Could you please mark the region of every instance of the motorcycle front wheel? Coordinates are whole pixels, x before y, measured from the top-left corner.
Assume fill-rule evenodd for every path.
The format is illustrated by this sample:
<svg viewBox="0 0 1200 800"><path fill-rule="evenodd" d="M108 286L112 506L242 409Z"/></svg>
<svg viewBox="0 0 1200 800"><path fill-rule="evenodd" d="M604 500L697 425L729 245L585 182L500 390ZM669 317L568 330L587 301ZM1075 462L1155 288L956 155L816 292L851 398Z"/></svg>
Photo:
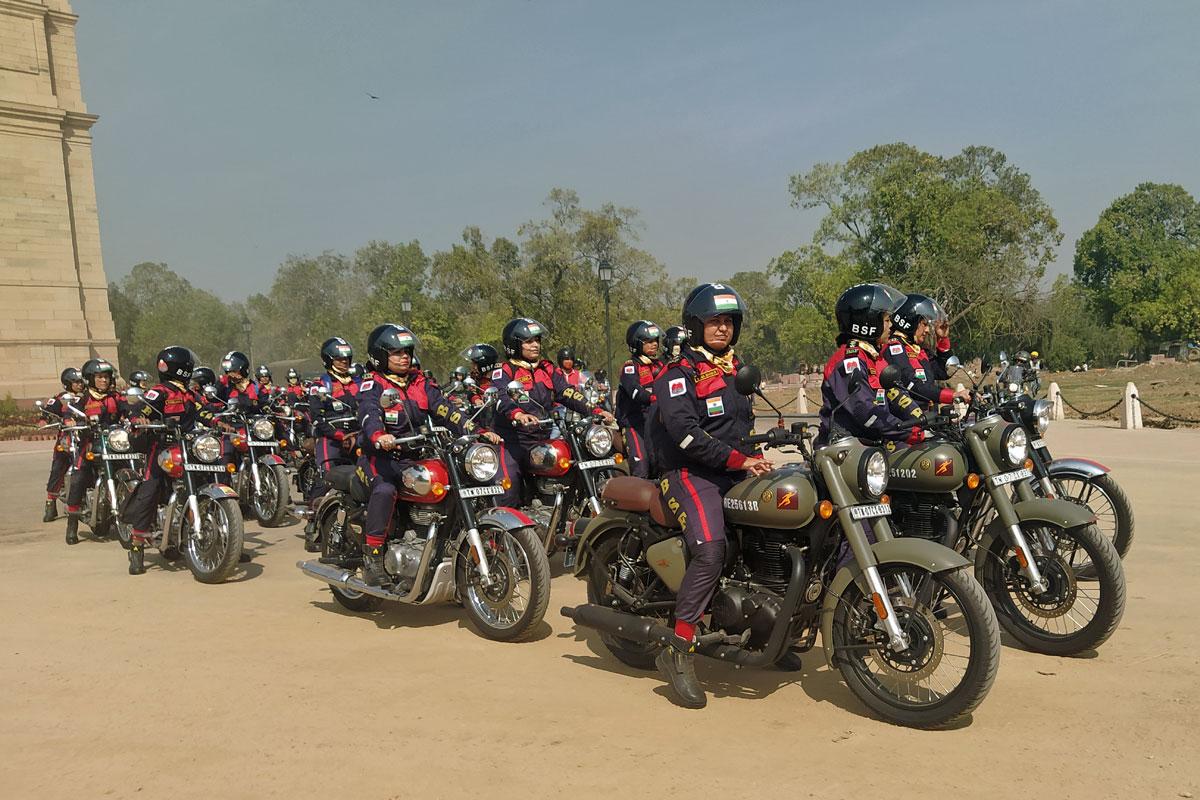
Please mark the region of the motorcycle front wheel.
<svg viewBox="0 0 1200 800"><path fill-rule="evenodd" d="M197 581L210 584L221 583L235 570L242 552L244 533L244 523L237 499L200 497L198 501L200 516L200 535L196 536L193 531L191 511L186 513L182 522L183 554L190 570Z"/></svg>
<svg viewBox="0 0 1200 800"><path fill-rule="evenodd" d="M268 466L259 464L260 490L251 497L251 508L256 518L264 527L278 527L287 515L290 503L289 486L286 470L281 464L275 464Z"/></svg>
<svg viewBox="0 0 1200 800"><path fill-rule="evenodd" d="M879 571L898 621L910 644L906 650L895 652L879 621L871 598L854 581L839 601L833 620L834 661L852 692L875 712L891 722L919 728L938 728L951 725L972 712L984 700L995 678L1000 659L1000 639L998 622L983 590L966 570L933 573L910 564L881 564Z"/></svg>
<svg viewBox="0 0 1200 800"><path fill-rule="evenodd" d="M548 605L550 589L550 568L542 543L532 528L506 530L496 527L481 527L479 531L487 559L492 582L487 586L478 572L477 555L465 539L455 557L455 581L467 618L480 634L489 639L500 641L523 641L532 637L543 619Z"/></svg>

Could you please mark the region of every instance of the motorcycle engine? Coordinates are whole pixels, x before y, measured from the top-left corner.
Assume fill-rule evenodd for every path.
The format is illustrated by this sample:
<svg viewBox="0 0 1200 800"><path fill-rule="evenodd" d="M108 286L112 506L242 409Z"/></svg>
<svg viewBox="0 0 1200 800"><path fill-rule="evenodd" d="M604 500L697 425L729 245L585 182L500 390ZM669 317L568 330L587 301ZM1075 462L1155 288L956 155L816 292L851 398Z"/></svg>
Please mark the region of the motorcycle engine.
<svg viewBox="0 0 1200 800"><path fill-rule="evenodd" d="M416 578L425 544L422 540L417 539L414 533L409 531L403 540L391 542L384 557L385 570L395 578L398 583L411 586Z"/></svg>
<svg viewBox="0 0 1200 800"><path fill-rule="evenodd" d="M944 499L936 495L921 496L893 495L891 504L894 522L903 535L939 541L945 532L945 519L941 510L952 506L952 498L948 497Z"/></svg>
<svg viewBox="0 0 1200 800"><path fill-rule="evenodd" d="M744 586L731 584L720 588L714 596L711 606L711 620L713 629L723 629L727 634L738 635L749 629L751 633L749 644L750 649L760 649L766 646L780 612L782 601L780 596L766 589L749 589Z"/></svg>

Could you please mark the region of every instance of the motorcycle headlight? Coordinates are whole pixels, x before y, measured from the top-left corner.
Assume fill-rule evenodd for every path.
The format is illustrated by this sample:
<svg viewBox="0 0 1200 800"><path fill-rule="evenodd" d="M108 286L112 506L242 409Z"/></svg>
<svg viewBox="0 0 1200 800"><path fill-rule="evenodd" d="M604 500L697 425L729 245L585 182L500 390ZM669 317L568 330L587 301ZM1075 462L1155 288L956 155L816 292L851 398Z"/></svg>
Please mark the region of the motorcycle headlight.
<svg viewBox="0 0 1200 800"><path fill-rule="evenodd" d="M125 428L114 427L109 430L106 435L108 448L115 452L122 453L129 452L131 445L129 433Z"/></svg>
<svg viewBox="0 0 1200 800"><path fill-rule="evenodd" d="M1044 433L1050 424L1051 403L1047 400L1043 399L1035 402L1032 409L1033 421L1038 434Z"/></svg>
<svg viewBox="0 0 1200 800"><path fill-rule="evenodd" d="M275 429L273 421L267 418L259 418L255 419L251 424L251 431L254 438L260 440L274 440L274 435Z"/></svg>
<svg viewBox="0 0 1200 800"><path fill-rule="evenodd" d="M493 481L499 471L499 455L497 449L489 445L476 443L470 446L464 454L464 466L469 476L477 482L486 483Z"/></svg>
<svg viewBox="0 0 1200 800"><path fill-rule="evenodd" d="M192 445L192 454L200 461L206 463L212 463L218 460L221 454L221 444L216 436L209 434L204 434L194 439Z"/></svg>
<svg viewBox="0 0 1200 800"><path fill-rule="evenodd" d="M613 435L610 429L601 425L591 425L584 436L584 443L589 452L594 456L599 457L606 456L613 448Z"/></svg>
<svg viewBox="0 0 1200 800"><path fill-rule="evenodd" d="M1022 466L1027 456L1028 436L1021 426L1011 425L1005 435L1002 449L1010 465L1016 467Z"/></svg>
<svg viewBox="0 0 1200 800"><path fill-rule="evenodd" d="M860 484L862 491L870 497L875 498L881 497L886 488L888 480L888 467L885 455L880 450L870 450L863 458L860 468Z"/></svg>

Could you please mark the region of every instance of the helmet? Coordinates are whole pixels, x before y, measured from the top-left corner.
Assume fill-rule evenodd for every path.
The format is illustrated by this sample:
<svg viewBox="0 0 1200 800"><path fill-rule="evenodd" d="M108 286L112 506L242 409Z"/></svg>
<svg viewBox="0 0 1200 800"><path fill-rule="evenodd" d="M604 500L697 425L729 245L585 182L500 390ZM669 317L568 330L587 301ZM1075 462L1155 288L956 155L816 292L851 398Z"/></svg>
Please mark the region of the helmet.
<svg viewBox="0 0 1200 800"><path fill-rule="evenodd" d="M353 358L353 349L349 343L343 338L334 336L328 339L323 343L320 352L321 359L324 365L327 370L332 369L332 362L336 359L349 359Z"/></svg>
<svg viewBox="0 0 1200 800"><path fill-rule="evenodd" d="M115 374L115 370L112 364L103 359L94 358L88 360L83 366L81 372L83 378L90 387L95 388L95 378L101 374L107 374L110 381L110 387Z"/></svg>
<svg viewBox="0 0 1200 800"><path fill-rule="evenodd" d="M662 337L662 330L655 324L646 320L635 321L627 330L626 342L632 354L636 356L642 354L642 344L658 340Z"/></svg>
<svg viewBox="0 0 1200 800"><path fill-rule="evenodd" d="M688 295L683 305L682 322L689 335L689 343L695 346L703 346L703 324L707 320L720 315L727 314L732 317L734 329L729 346L735 345L738 340L743 319L748 310L740 296L732 287L717 283L709 283L697 286Z"/></svg>
<svg viewBox="0 0 1200 800"><path fill-rule="evenodd" d="M534 320L527 318L516 318L508 322L505 326L502 333L502 343L506 353L511 358L519 358L521 354L521 344L532 339L542 337L545 332L544 326Z"/></svg>
<svg viewBox="0 0 1200 800"><path fill-rule="evenodd" d="M264 379L268 381L272 379L272 375L269 369L266 365L261 365L255 370L256 378L260 381Z"/></svg>
<svg viewBox="0 0 1200 800"><path fill-rule="evenodd" d="M214 372L211 368L204 366L199 366L192 371L191 382L196 385L202 387L216 383L216 376Z"/></svg>
<svg viewBox="0 0 1200 800"><path fill-rule="evenodd" d="M388 353L407 349L411 355L415 355L415 349L418 343L417 338L407 327L392 323L385 323L372 330L367 339L368 361L377 370L386 370L388 365ZM414 359L413 367L417 366Z"/></svg>
<svg viewBox="0 0 1200 800"><path fill-rule="evenodd" d="M286 378L290 384L292 380L295 380L298 384L301 379L300 373L294 368L289 368L287 372Z"/></svg>
<svg viewBox="0 0 1200 800"><path fill-rule="evenodd" d="M878 283L864 283L852 286L843 292L836 304L835 311L840 337L852 338L861 338L868 341L873 341L879 337L883 330L885 316L892 314L905 302L906 296L890 286Z"/></svg>
<svg viewBox="0 0 1200 800"><path fill-rule="evenodd" d="M686 344L688 337L688 330L682 326L673 326L665 331L663 342L666 357L671 360L679 358L681 348Z"/></svg>
<svg viewBox="0 0 1200 800"><path fill-rule="evenodd" d="M141 388L145 388L145 384L150 380L149 374L142 370L136 370L130 375L129 380L130 384Z"/></svg>
<svg viewBox="0 0 1200 800"><path fill-rule="evenodd" d="M469 370L465 366L459 365L454 368L451 376L452 380L463 381L467 379L470 375Z"/></svg>
<svg viewBox="0 0 1200 800"><path fill-rule="evenodd" d="M352 362L349 373L352 378L359 379L363 378L366 374L367 371L365 366L360 362Z"/></svg>
<svg viewBox="0 0 1200 800"><path fill-rule="evenodd" d="M1019 364L1028 364L1030 360L1030 353L1026 351L1022 350L1017 353L1015 357L1015 362Z"/></svg>
<svg viewBox="0 0 1200 800"><path fill-rule="evenodd" d="M907 334L913 334L922 318L931 324L947 317L944 311L935 299L922 294L908 294L902 304L891 315L893 324L897 330Z"/></svg>
<svg viewBox="0 0 1200 800"><path fill-rule="evenodd" d="M83 377L81 373L77 368L70 367L63 370L60 375L60 380L64 388L69 390L73 382L83 382Z"/></svg>
<svg viewBox="0 0 1200 800"><path fill-rule="evenodd" d="M180 346L169 346L158 353L157 366L160 379L165 381L170 380L185 382L191 377L195 366L195 355L187 348Z"/></svg>
<svg viewBox="0 0 1200 800"><path fill-rule="evenodd" d="M492 346L486 343L477 343L467 348L461 353L461 357L477 366L481 372L487 371L494 367L500 359L498 351Z"/></svg>
<svg viewBox="0 0 1200 800"><path fill-rule="evenodd" d="M569 360L573 362L573 366L575 366L576 358L573 348L565 346L559 349L557 353L556 362L561 368L563 362Z"/></svg>
<svg viewBox="0 0 1200 800"><path fill-rule="evenodd" d="M1036 359L1040 356L1039 355L1038 351L1035 350L1030 353L1031 358Z"/></svg>
<svg viewBox="0 0 1200 800"><path fill-rule="evenodd" d="M250 370L250 362L246 355L238 351L230 351L223 358L221 364L222 369L225 374L235 372L248 377Z"/></svg>

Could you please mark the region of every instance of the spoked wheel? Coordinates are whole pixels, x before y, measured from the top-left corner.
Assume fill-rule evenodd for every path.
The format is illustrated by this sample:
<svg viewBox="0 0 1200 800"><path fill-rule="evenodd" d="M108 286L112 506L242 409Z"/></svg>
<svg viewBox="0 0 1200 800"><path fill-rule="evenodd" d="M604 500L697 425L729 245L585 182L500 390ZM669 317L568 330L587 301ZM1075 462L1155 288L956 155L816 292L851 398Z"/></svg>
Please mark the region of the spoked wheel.
<svg viewBox="0 0 1200 800"><path fill-rule="evenodd" d="M492 580L491 585L485 585L477 569L477 555L466 540L456 556L455 569L456 583L466 612L474 627L486 638L502 641L520 641L533 635L548 606L550 573L548 561L540 541L531 527L508 532L500 528L484 527L480 532Z"/></svg>
<svg viewBox="0 0 1200 800"><path fill-rule="evenodd" d="M305 458L299 465L296 472L296 487L301 498L309 498L318 478L318 470L313 458Z"/></svg>
<svg viewBox="0 0 1200 800"><path fill-rule="evenodd" d="M976 708L989 691L999 666L1000 640L996 618L980 585L964 569L935 574L909 564L880 565L880 573L901 629L908 638L907 650L894 651L870 598L853 582L838 604L833 625L834 660L851 690L869 707L890 721L923 729L950 725Z"/></svg>
<svg viewBox="0 0 1200 800"><path fill-rule="evenodd" d="M342 562L344 568L352 568L355 559L361 558L361 546L345 528L337 523L340 505L327 505L317 520L317 529L322 548L323 561L331 562L334 558ZM337 603L348 610L362 613L377 611L382 607L384 600L375 596L336 586L330 585L330 589Z"/></svg>
<svg viewBox="0 0 1200 800"><path fill-rule="evenodd" d="M1131 503L1121 487L1108 473L1091 479L1079 477L1054 477L1053 482L1061 498L1086 507L1096 515L1096 529L1112 543L1120 558L1125 558L1130 549L1134 533L1134 519ZM1091 572L1094 578L1094 570L1089 570L1085 564L1079 571L1085 575Z"/></svg>
<svg viewBox="0 0 1200 800"><path fill-rule="evenodd" d="M1058 656L1074 655L1097 647L1109 638L1117 627L1123 614L1126 595L1125 580L1120 560L1113 545L1092 525L1067 529L1042 523L1022 523L1022 530L1046 586L1044 591L1035 593L1020 571L1017 554L1007 540L997 537L981 566L977 560L977 574L994 606L1001 626L1022 644L1034 651ZM1095 578L1083 579L1079 573L1081 567L1095 573Z"/></svg>
<svg viewBox="0 0 1200 800"><path fill-rule="evenodd" d="M274 464L269 466L259 465L260 490L252 496L251 504L254 515L263 526L276 527L282 523L287 514L290 500L286 470L281 464Z"/></svg>
<svg viewBox="0 0 1200 800"><path fill-rule="evenodd" d="M244 532L244 524L239 505L234 498L215 499L201 496L198 500L200 519L200 533L197 537L193 532L191 513L187 513L182 521L183 552L188 566L197 581L210 584L223 582L235 569L242 552Z"/></svg>
<svg viewBox="0 0 1200 800"><path fill-rule="evenodd" d="M592 555L587 578L587 594L589 603L625 611L632 611L622 605L613 592L614 582L619 580L624 588L636 597L643 594L649 582L654 580L654 574L644 561L640 561L622 552L623 536L610 536L597 546ZM655 660L659 648L657 644L640 643L602 632L600 636L606 648L621 662L636 669L651 670L656 669ZM669 612L661 612L656 618L665 625L669 624Z"/></svg>

